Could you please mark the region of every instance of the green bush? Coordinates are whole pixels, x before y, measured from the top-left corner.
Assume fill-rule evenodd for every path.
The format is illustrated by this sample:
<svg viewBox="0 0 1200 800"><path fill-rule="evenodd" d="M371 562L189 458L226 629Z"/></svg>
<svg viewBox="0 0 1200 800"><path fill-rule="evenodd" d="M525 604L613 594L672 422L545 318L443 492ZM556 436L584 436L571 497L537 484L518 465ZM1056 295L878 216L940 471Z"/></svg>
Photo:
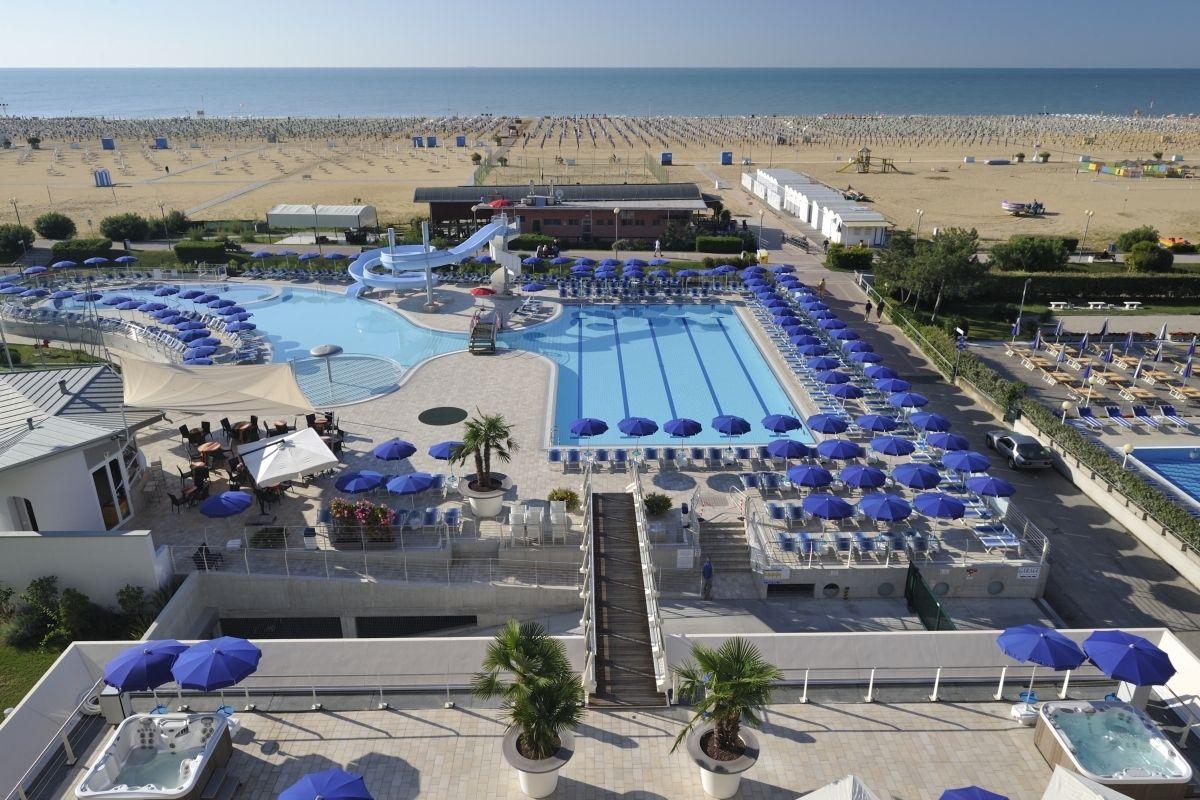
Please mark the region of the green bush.
<svg viewBox="0 0 1200 800"><path fill-rule="evenodd" d="M696 252L721 253L740 253L744 250L757 250L756 240L751 233L744 236L738 235L708 236L696 236L695 241Z"/></svg>
<svg viewBox="0 0 1200 800"><path fill-rule="evenodd" d="M1157 243L1160 238L1159 231L1151 226L1145 225L1125 232L1119 235L1116 242L1118 250L1122 252L1129 252L1137 242L1148 242Z"/></svg>
<svg viewBox="0 0 1200 800"><path fill-rule="evenodd" d="M220 242L197 241L193 240L184 240L175 244L173 249L179 261L183 263L225 263L228 259L224 243Z"/></svg>
<svg viewBox="0 0 1200 800"><path fill-rule="evenodd" d="M1178 304L1200 299L1200 275L1180 272L1152 275L1112 273L1093 274L1068 272L1060 273L989 273L977 295L992 301L1019 303L1025 279L1031 278L1026 303L1046 303L1054 301L1090 300L1115 302L1130 299L1146 302L1157 301L1169 301Z"/></svg>
<svg viewBox="0 0 1200 800"><path fill-rule="evenodd" d="M189 229L191 223L183 212L178 210L172 210L165 213L165 224L168 234L175 236L185 234Z"/></svg>
<svg viewBox="0 0 1200 800"><path fill-rule="evenodd" d="M149 237L151 226L150 221L141 215L130 212L105 217L100 221L99 228L103 235L115 241L144 241Z"/></svg>
<svg viewBox="0 0 1200 800"><path fill-rule="evenodd" d="M547 497L548 501L565 501L567 511L573 513L579 511L580 507L580 498L577 492L571 489L565 488L555 488L549 492Z"/></svg>
<svg viewBox="0 0 1200 800"><path fill-rule="evenodd" d="M35 219L34 228L40 236L46 239L60 240L72 238L76 232L76 225L70 217L58 212L50 211L39 216Z"/></svg>
<svg viewBox="0 0 1200 800"><path fill-rule="evenodd" d="M1000 270L1031 272L1047 272L1062 270L1068 262L1069 251L1062 239L1056 237L1025 235L1015 235L1007 241L995 245L990 252L989 263Z"/></svg>
<svg viewBox="0 0 1200 800"><path fill-rule="evenodd" d="M542 245L553 245L556 241L553 237L545 235L532 233L527 233L516 236L509 240L508 245L510 250L527 250L532 251Z"/></svg>
<svg viewBox="0 0 1200 800"><path fill-rule="evenodd" d="M1172 268L1174 260L1174 253L1155 242L1140 241L1134 244L1126 255L1125 262L1128 271L1134 273L1165 272Z"/></svg>
<svg viewBox="0 0 1200 800"><path fill-rule="evenodd" d="M857 246L848 247L835 243L830 245L824 263L827 268L838 271L850 271L865 272L870 271L874 262L874 253L869 247Z"/></svg>
<svg viewBox="0 0 1200 800"><path fill-rule="evenodd" d="M665 514L672 506L672 501L670 497L661 493L651 493L644 496L644 505L647 516L656 517Z"/></svg>
<svg viewBox="0 0 1200 800"><path fill-rule="evenodd" d="M24 225L8 224L1 224L0 229L0 258L11 259L21 256L33 243L35 237L33 230Z"/></svg>
<svg viewBox="0 0 1200 800"><path fill-rule="evenodd" d="M6 347L0 346L0 366L7 366L10 360L14 366L21 364L21 356L19 351L15 348L10 346Z"/></svg>
<svg viewBox="0 0 1200 800"><path fill-rule="evenodd" d="M69 260L81 265L87 258L96 257L112 257L112 241L106 238L96 237L94 238L83 238L69 239L57 242L52 247L52 255L55 261Z"/></svg>

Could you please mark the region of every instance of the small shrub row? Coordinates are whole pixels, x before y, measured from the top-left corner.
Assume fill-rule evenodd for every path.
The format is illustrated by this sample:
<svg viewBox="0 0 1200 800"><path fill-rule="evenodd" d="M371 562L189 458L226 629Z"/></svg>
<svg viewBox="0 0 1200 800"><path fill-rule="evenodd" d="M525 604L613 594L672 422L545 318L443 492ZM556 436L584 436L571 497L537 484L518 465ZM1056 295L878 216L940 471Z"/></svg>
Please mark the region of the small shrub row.
<svg viewBox="0 0 1200 800"><path fill-rule="evenodd" d="M52 246L52 255L55 261L69 260L81 265L86 259L94 257L113 257L112 242L109 238L97 237L90 238L76 238L59 241Z"/></svg>
<svg viewBox="0 0 1200 800"><path fill-rule="evenodd" d="M757 249L757 241L753 234L748 233L741 235L708 236L697 236L695 240L696 251L710 253L738 253Z"/></svg>
<svg viewBox="0 0 1200 800"><path fill-rule="evenodd" d="M851 271L866 272L871 270L874 260L874 253L871 248L860 246L854 246L848 247L841 244L835 243L830 245L824 263L826 267L833 270L849 272Z"/></svg>
<svg viewBox="0 0 1200 800"><path fill-rule="evenodd" d="M1187 273L1141 274L1104 273L1100 274L1070 273L991 273L983 283L979 295L993 301L1019 303L1025 279L1030 279L1026 303L1078 300L1114 301L1133 299L1145 302L1156 301L1171 301L1177 303L1200 299L1200 275Z"/></svg>
<svg viewBox="0 0 1200 800"><path fill-rule="evenodd" d="M181 263L223 263L228 259L224 242L195 241L190 239L181 241L175 244L174 253Z"/></svg>

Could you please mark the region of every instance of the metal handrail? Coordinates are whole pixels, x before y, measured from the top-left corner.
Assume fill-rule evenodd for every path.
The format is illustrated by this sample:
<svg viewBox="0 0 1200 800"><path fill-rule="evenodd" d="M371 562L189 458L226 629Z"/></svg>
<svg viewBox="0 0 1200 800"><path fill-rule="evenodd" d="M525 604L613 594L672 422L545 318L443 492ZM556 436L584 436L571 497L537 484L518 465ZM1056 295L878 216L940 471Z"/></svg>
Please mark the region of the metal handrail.
<svg viewBox="0 0 1200 800"><path fill-rule="evenodd" d="M595 608L594 541L593 498L590 488L590 465L585 465L582 488L584 499L583 507L584 519L583 541L579 547L583 554L583 561L580 571L583 576L583 589L580 596L583 601L583 614L581 621L585 643L585 661L581 676L585 693L590 694L596 689L596 661L598 649L596 635Z"/></svg>
<svg viewBox="0 0 1200 800"><path fill-rule="evenodd" d="M669 671L665 643L662 630L662 619L658 601L659 595L653 560L653 546L648 535L649 525L646 513L640 472L635 470L631 490L634 500L634 507L639 546L639 559L643 575L645 600L655 673L656 683L660 691L665 689L669 676Z"/></svg>
<svg viewBox="0 0 1200 800"><path fill-rule="evenodd" d="M7 799L15 797L21 800L28 800L26 789L30 781L44 766L46 761L59 746L63 747L68 766L76 763L77 757L69 739L71 731L83 714L82 709L93 697L103 684L103 679L96 681L82 696L77 706L68 713L67 718L53 735L49 742L31 762L29 766L6 796Z"/></svg>

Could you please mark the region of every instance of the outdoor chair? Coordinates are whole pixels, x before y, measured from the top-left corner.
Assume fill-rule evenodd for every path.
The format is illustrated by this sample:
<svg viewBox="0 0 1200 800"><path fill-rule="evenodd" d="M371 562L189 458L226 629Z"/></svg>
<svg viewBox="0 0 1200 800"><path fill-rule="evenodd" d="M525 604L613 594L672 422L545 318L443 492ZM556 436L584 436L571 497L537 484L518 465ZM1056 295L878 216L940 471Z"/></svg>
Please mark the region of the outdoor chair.
<svg viewBox="0 0 1200 800"><path fill-rule="evenodd" d="M783 483L779 474L772 472L766 472L761 475L760 480L760 485L764 492L770 491L782 494Z"/></svg>
<svg viewBox="0 0 1200 800"><path fill-rule="evenodd" d="M211 440L212 438L211 423L207 420L203 420L201 423L201 429L203 436L204 440Z"/></svg>
<svg viewBox="0 0 1200 800"><path fill-rule="evenodd" d="M687 460L690 466L699 467L703 467L705 462L705 449L698 447L688 448L687 455Z"/></svg>
<svg viewBox="0 0 1200 800"><path fill-rule="evenodd" d="M660 458L658 448L648 447L643 450L642 460L644 463L648 463L652 461L658 461Z"/></svg>
<svg viewBox="0 0 1200 800"><path fill-rule="evenodd" d="M532 539L541 541L542 537L544 507L540 506L534 506L527 509L526 516L526 536Z"/></svg>
<svg viewBox="0 0 1200 800"><path fill-rule="evenodd" d="M773 521L787 523L786 509L778 503L771 502L766 504L766 506L769 518Z"/></svg>
<svg viewBox="0 0 1200 800"><path fill-rule="evenodd" d="M1115 406L1107 406L1105 409L1107 416L1119 425L1127 429L1133 429L1135 426L1131 421L1124 417L1119 408Z"/></svg>
<svg viewBox="0 0 1200 800"><path fill-rule="evenodd" d="M662 451L662 456L660 462L660 469L665 468L668 464L672 466L677 466L678 462L678 451L672 447L665 447Z"/></svg>
<svg viewBox="0 0 1200 800"><path fill-rule="evenodd" d="M581 467L581 452L577 449L572 449L565 451L566 457L564 463L564 473L569 468L575 468L577 469Z"/></svg>
<svg viewBox="0 0 1200 800"><path fill-rule="evenodd" d="M599 466L608 464L609 460L609 455L607 449L603 448L598 448L593 455L593 463Z"/></svg>
<svg viewBox="0 0 1200 800"><path fill-rule="evenodd" d="M787 503L786 509L789 525L802 525L805 520L805 513L801 504L797 503Z"/></svg>
<svg viewBox="0 0 1200 800"><path fill-rule="evenodd" d="M795 538L790 534L780 530L777 534L778 543L782 551L787 552L795 552L797 543Z"/></svg>
<svg viewBox="0 0 1200 800"><path fill-rule="evenodd" d="M181 499L172 493L168 492L167 495L170 500L173 513L180 513L180 508L183 507L191 505L186 498Z"/></svg>
<svg viewBox="0 0 1200 800"><path fill-rule="evenodd" d="M454 533L455 534L460 533L462 528L462 511L460 507L455 506L446 510L443 515L442 520L443 526L448 534Z"/></svg>
<svg viewBox="0 0 1200 800"><path fill-rule="evenodd" d="M710 447L706 449L705 460L705 466L714 469L719 469L723 466L724 458L724 452L722 448L714 447Z"/></svg>
<svg viewBox="0 0 1200 800"><path fill-rule="evenodd" d="M560 450L556 449L549 449L547 455L548 464L562 464L562 454Z"/></svg>
<svg viewBox="0 0 1200 800"><path fill-rule="evenodd" d="M441 518L438 507L426 507L423 512L421 522L423 528L428 529L436 528L441 523Z"/></svg>
<svg viewBox="0 0 1200 800"><path fill-rule="evenodd" d="M1077 406L1078 419L1090 428L1095 429L1103 429L1103 422L1096 418L1090 406Z"/></svg>
<svg viewBox="0 0 1200 800"><path fill-rule="evenodd" d="M1135 419L1141 422L1150 428L1158 428L1161 424L1151 416L1145 406L1135 404L1132 408L1132 412Z"/></svg>
<svg viewBox="0 0 1200 800"><path fill-rule="evenodd" d="M854 536L856 548L860 554L871 553L875 552L876 548L876 541L877 537L873 536L868 536L862 532L857 532Z"/></svg>
<svg viewBox="0 0 1200 800"><path fill-rule="evenodd" d="M1171 424L1175 427L1190 430L1192 425L1180 417L1173 405L1163 405L1159 407L1160 414L1158 418Z"/></svg>
<svg viewBox="0 0 1200 800"><path fill-rule="evenodd" d="M742 485L742 488L747 491L759 488L759 478L757 474L747 472L745 473L740 473L738 477Z"/></svg>
<svg viewBox="0 0 1200 800"><path fill-rule="evenodd" d="M800 534L800 540L799 545L801 554L810 557L819 556L821 548L824 542L823 537L805 532Z"/></svg>
<svg viewBox="0 0 1200 800"><path fill-rule="evenodd" d="M623 470L627 468L628 464L628 452L624 449L614 449L612 463L612 470L615 471L619 468Z"/></svg>

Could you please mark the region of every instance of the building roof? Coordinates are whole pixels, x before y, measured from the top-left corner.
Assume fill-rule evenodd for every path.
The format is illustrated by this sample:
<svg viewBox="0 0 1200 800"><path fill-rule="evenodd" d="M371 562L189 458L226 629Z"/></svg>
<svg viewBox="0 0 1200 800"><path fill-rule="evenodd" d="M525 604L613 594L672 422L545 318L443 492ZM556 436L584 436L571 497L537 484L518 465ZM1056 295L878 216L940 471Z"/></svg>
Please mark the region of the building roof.
<svg viewBox="0 0 1200 800"><path fill-rule="evenodd" d="M889 224L885 216L874 209L856 205L841 207L832 204L828 209L845 223L853 223L859 227L872 225L885 226Z"/></svg>
<svg viewBox="0 0 1200 800"><path fill-rule="evenodd" d="M648 184L593 184L470 186L446 187L418 187L414 192L414 203L477 203L483 200L505 199L516 202L530 195L553 196L562 191L561 199L565 202L606 202L673 200L703 200L700 190L695 183L652 183Z"/></svg>
<svg viewBox="0 0 1200 800"><path fill-rule="evenodd" d="M693 200L622 200L613 202L619 202L622 211L652 210L657 211L706 211L708 207L702 199ZM601 201L565 201L545 206L518 205L513 208L523 213L534 210L549 212L557 210L601 210L612 216L612 202Z"/></svg>
<svg viewBox="0 0 1200 800"><path fill-rule="evenodd" d="M372 215L375 211L375 207L367 205L323 205L317 204L316 209L317 215L350 216L358 216L369 210ZM267 214L302 214L311 217L313 213L313 205L297 204L278 204L269 210Z"/></svg>

